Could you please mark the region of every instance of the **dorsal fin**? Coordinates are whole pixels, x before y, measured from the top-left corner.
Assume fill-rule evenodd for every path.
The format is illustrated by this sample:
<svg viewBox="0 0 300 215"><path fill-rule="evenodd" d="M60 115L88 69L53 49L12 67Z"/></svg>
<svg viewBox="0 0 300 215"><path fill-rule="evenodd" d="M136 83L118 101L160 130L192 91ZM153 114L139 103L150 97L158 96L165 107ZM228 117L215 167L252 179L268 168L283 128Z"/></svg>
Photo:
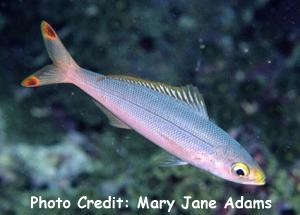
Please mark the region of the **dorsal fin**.
<svg viewBox="0 0 300 215"><path fill-rule="evenodd" d="M202 117L209 120L203 97L200 93L197 87L190 85L180 87L172 86L158 82L150 81L132 77L128 76L110 75L112 76L106 76L108 77L119 80L125 81L131 83L140 85L161 93L165 94L179 101L183 101L191 107L195 109L200 115Z"/></svg>

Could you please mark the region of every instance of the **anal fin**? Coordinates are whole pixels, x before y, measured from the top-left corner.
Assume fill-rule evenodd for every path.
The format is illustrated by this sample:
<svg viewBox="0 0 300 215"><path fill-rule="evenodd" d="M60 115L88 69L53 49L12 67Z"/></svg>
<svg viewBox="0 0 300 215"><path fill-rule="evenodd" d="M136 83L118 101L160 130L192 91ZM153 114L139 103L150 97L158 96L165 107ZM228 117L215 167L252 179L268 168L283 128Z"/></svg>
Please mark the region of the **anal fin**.
<svg viewBox="0 0 300 215"><path fill-rule="evenodd" d="M130 127L119 119L112 113L106 108L101 104L95 100L93 100L95 104L99 107L108 118L111 126L119 128L127 129L131 129Z"/></svg>

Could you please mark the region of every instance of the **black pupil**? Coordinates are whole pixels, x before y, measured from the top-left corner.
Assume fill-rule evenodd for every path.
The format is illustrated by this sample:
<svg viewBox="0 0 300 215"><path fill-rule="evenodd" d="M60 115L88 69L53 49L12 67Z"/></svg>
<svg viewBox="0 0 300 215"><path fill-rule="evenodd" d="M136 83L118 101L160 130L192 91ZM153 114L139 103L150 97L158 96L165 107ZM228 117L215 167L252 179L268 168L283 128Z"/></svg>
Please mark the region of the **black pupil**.
<svg viewBox="0 0 300 215"><path fill-rule="evenodd" d="M238 169L236 172L238 176L244 176L245 175L243 170L242 169Z"/></svg>

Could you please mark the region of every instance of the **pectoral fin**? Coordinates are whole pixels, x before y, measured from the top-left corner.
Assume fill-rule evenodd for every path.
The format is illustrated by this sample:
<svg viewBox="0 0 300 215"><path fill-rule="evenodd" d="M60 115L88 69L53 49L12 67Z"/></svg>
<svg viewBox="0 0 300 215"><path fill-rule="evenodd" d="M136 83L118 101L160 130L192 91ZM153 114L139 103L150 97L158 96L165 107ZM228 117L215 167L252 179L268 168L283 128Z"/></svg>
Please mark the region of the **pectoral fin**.
<svg viewBox="0 0 300 215"><path fill-rule="evenodd" d="M160 166L165 167L179 166L183 165L187 165L188 163L188 162L181 160L178 158L172 155L168 155L170 156L164 161L160 164Z"/></svg>
<svg viewBox="0 0 300 215"><path fill-rule="evenodd" d="M106 108L101 104L95 100L93 100L95 104L99 107L108 118L110 122L110 125L114 127L126 129L131 129L131 128L119 119L112 113Z"/></svg>

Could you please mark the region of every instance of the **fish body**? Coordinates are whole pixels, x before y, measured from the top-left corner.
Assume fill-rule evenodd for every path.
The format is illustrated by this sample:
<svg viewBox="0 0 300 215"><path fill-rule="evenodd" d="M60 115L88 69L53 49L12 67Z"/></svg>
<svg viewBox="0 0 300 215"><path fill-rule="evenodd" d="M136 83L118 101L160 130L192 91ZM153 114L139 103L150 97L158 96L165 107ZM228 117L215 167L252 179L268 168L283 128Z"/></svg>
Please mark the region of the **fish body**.
<svg viewBox="0 0 300 215"><path fill-rule="evenodd" d="M115 126L134 130L179 159L218 176L231 181L244 184L261 185L265 183L265 176L263 172L256 162L242 146L227 133L215 124L209 120L203 98L196 87L190 85L182 87L175 87L164 84L126 76L107 76L89 71L79 67L64 47L53 28L47 22L42 22L41 28L46 47L53 64L45 67L25 79L21 84L26 87L35 87L48 84L61 83L72 83L81 89L93 98L95 102L112 120L112 122Z"/></svg>

